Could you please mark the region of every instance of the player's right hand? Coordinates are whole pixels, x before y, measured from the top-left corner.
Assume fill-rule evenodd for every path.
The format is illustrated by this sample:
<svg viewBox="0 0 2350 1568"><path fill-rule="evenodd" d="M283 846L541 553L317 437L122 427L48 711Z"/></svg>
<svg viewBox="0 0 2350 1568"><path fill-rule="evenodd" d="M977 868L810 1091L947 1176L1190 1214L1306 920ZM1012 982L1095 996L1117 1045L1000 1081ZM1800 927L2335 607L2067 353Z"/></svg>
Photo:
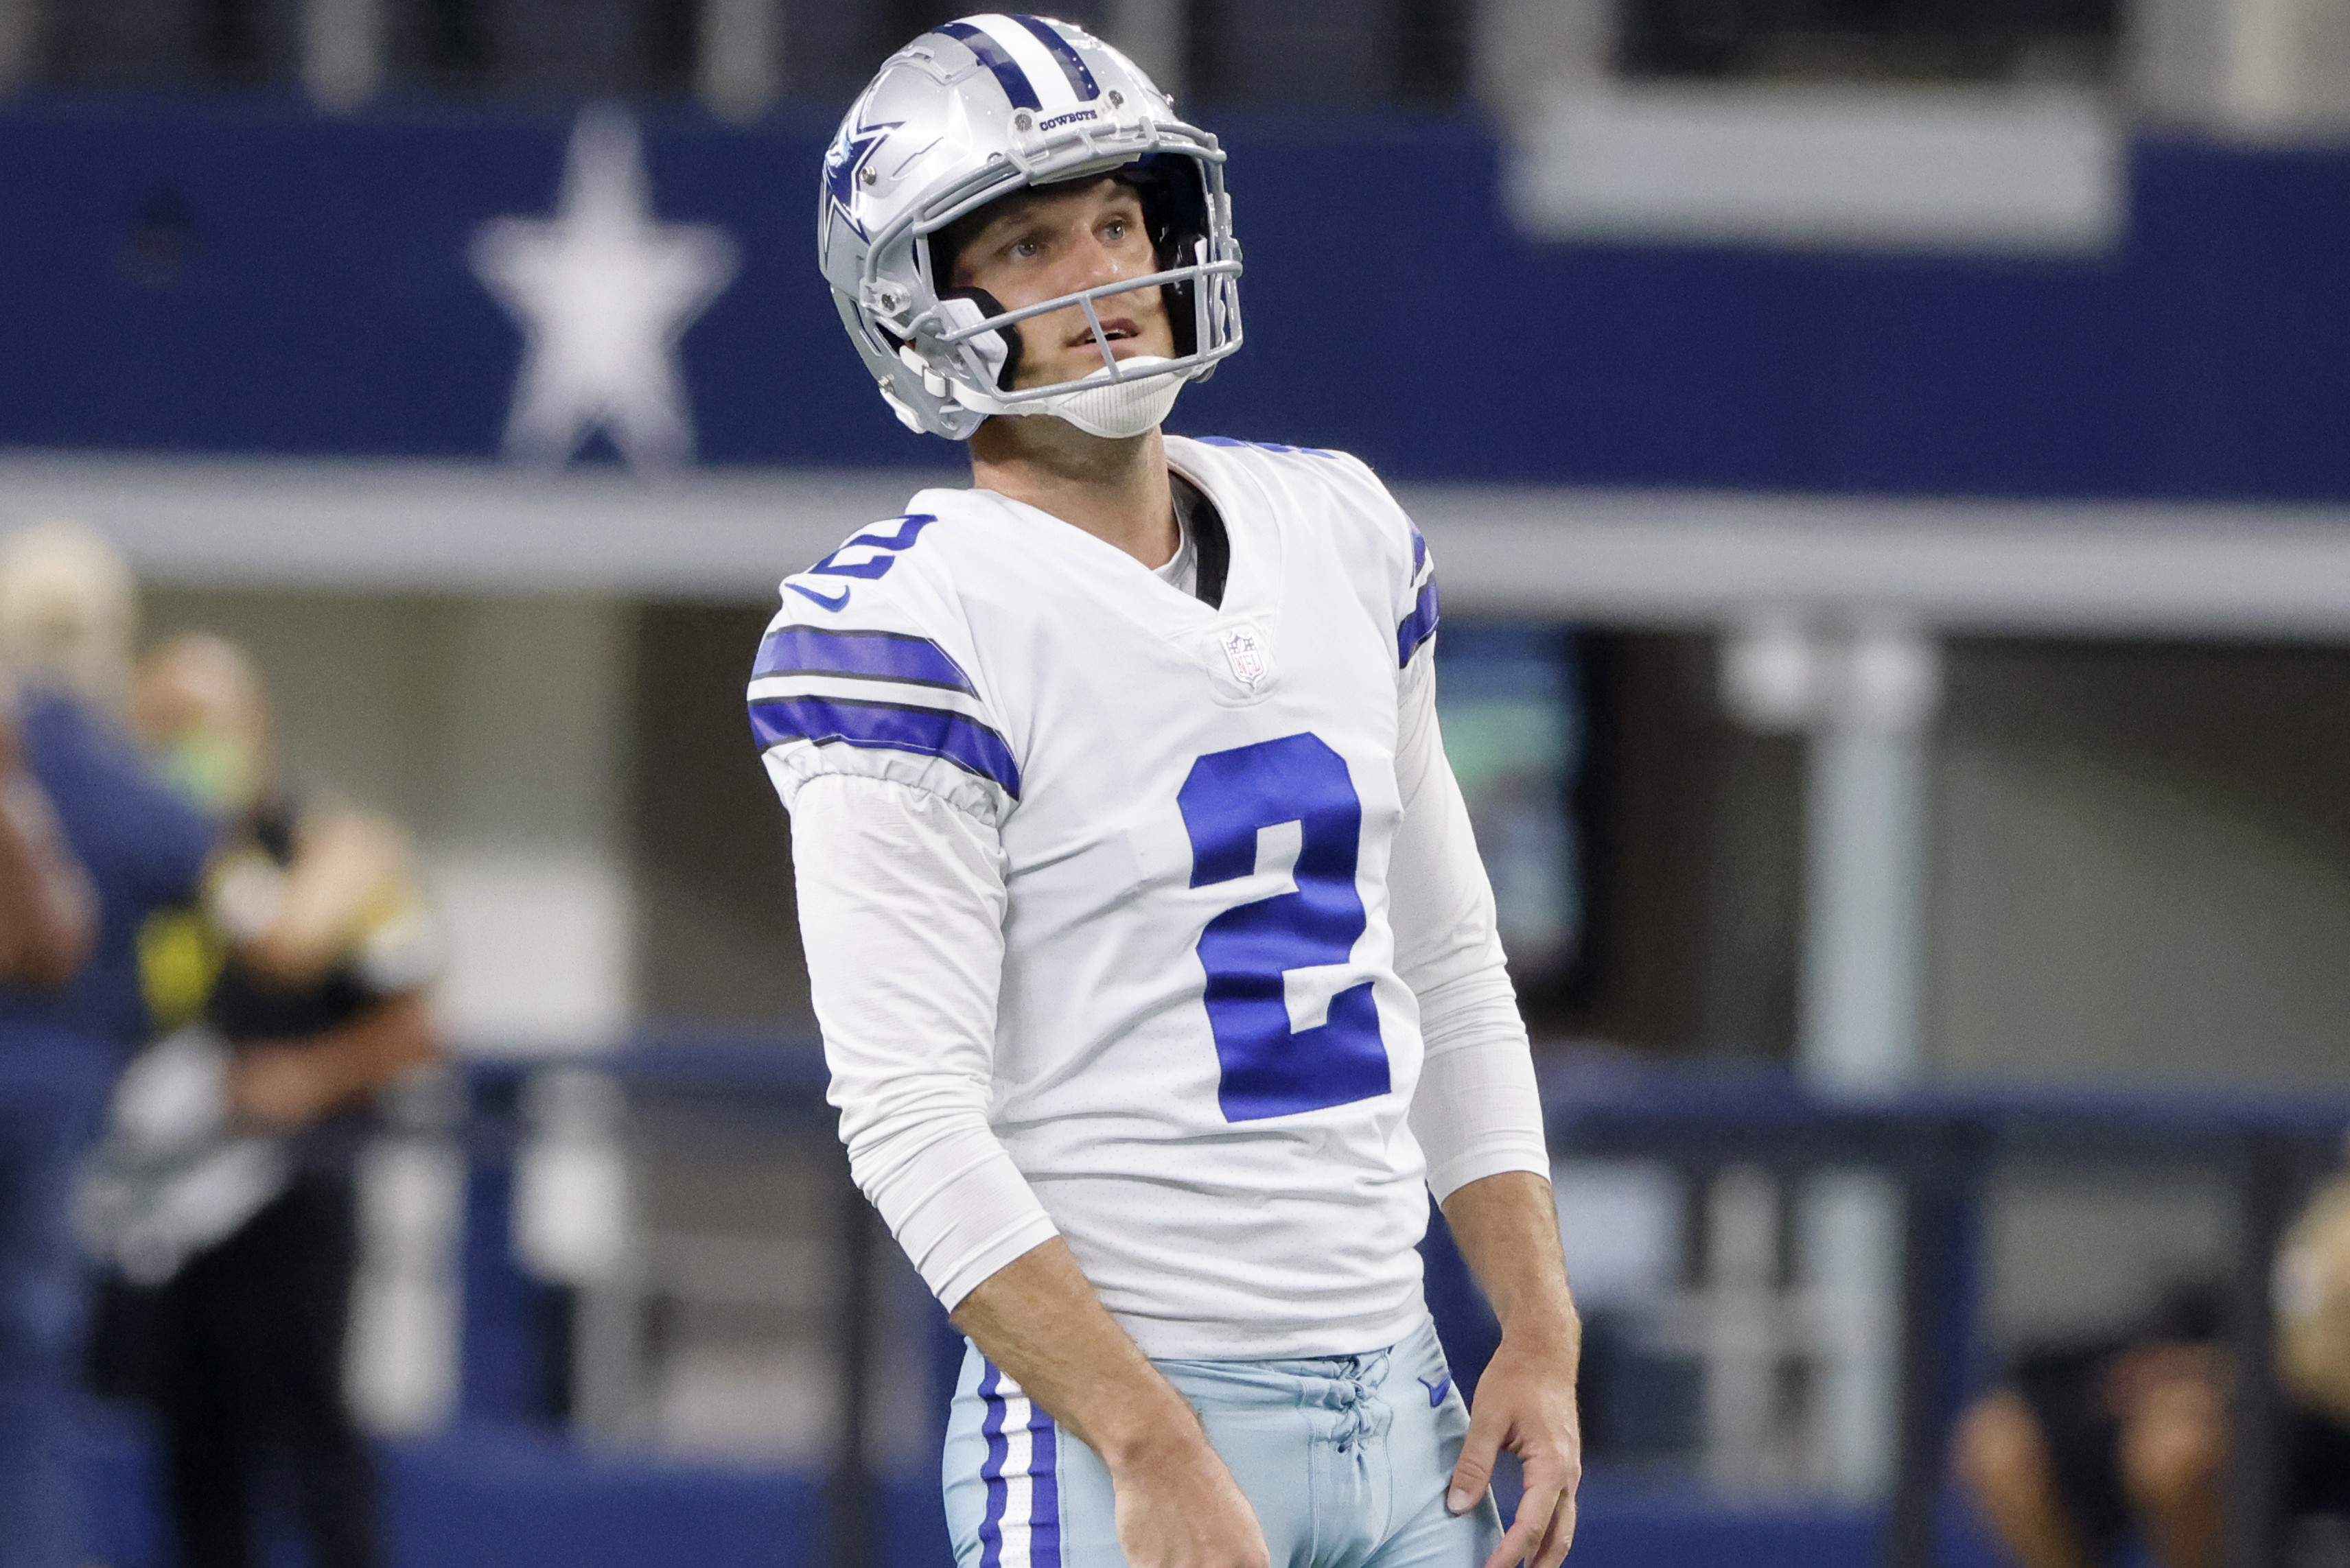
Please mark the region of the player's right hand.
<svg viewBox="0 0 2350 1568"><path fill-rule="evenodd" d="M1191 1433L1112 1467L1116 1525L1120 1546L1129 1568L1270 1568L1269 1549L1252 1506L1203 1433Z"/></svg>

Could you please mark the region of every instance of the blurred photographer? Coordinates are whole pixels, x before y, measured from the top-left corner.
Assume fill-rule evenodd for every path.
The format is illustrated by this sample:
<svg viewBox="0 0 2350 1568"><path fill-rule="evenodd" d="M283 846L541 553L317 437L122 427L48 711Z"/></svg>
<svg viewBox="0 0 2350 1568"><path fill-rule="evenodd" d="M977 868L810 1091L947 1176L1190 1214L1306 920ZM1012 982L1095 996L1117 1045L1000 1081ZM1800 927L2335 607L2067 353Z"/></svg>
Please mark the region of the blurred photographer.
<svg viewBox="0 0 2350 1568"><path fill-rule="evenodd" d="M2222 1557L2232 1371L2223 1342L2224 1294L2215 1286L2189 1286L2172 1290L2137 1332L2116 1340L2035 1348L2021 1357L2009 1382L1968 1410L1956 1434L1954 1458L1959 1481L2012 1557L2025 1568L2101 1568L2134 1535L2157 1568L2219 1568ZM2287 1517L2350 1516L2350 1175L2323 1188L2289 1231L2278 1258L2278 1376L2285 1404L2278 1438Z"/></svg>
<svg viewBox="0 0 2350 1568"><path fill-rule="evenodd" d="M209 907L153 927L145 940L149 1000L169 1033L125 1073L109 1133L83 1195L84 1225L134 1284L149 1287L150 1392L163 1417L169 1501L181 1568L246 1568L256 1561L253 1479L265 1461L285 1462L315 1568L370 1568L382 1559L371 1459L343 1394L343 1353L356 1262L356 1202L351 1167L375 1093L439 1054L423 992L435 950L403 835L383 819L343 805L298 803L282 790L266 697L249 658L222 639L192 634L166 644L140 667L132 715L167 777L224 827L224 846ZM317 959L307 979L286 980L288 950ZM268 937L234 944L235 924Z"/></svg>

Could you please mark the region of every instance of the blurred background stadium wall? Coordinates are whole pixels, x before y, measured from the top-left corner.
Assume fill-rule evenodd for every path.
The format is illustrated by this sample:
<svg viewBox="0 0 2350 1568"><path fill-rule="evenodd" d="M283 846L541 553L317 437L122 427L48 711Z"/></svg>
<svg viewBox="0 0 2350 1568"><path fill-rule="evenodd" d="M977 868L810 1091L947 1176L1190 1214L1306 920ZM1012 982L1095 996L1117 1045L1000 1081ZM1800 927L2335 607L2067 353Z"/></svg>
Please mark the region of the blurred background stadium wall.
<svg viewBox="0 0 2350 1568"><path fill-rule="evenodd" d="M2086 1087L2350 1104L2350 15L2334 0L1097 0L1061 11L1125 46L1230 146L1252 340L1170 428L1356 451L1397 485L1430 535L1446 586L1446 724L1494 870L1531 1022L1563 1085L1597 1059L1848 1096ZM807 245L816 171L840 112L883 54L955 9L919 0L0 0L0 518L78 517L128 549L146 584L149 635L207 628L252 648L275 688L292 773L382 806L414 828L451 941L440 1006L503 1145L422 1088L375 1157L354 1378L400 1451L402 1561L660 1561L687 1513L707 1558L819 1562L810 1489L857 1440L902 1496L900 1562L928 1562L929 1320L883 1250L871 1417L843 1409L841 1206L812 1087L785 824L747 745L738 694L777 579L956 469L957 452L898 428L843 345ZM1592 1562L1866 1562L1898 1467L1900 1204L1869 1174L1705 1173L1618 1154L1562 1164L1570 1258L1617 1359L1596 1426ZM2172 1275L2223 1267L2241 1231L2225 1169L2012 1159L1988 1178L1979 1306L1949 1376L1981 1380L2017 1344L2122 1324ZM493 1435L570 1428L605 1447L594 1472ZM111 1508L130 1510L136 1444L100 1445ZM106 1549L129 1568L155 1546L123 1511Z"/></svg>

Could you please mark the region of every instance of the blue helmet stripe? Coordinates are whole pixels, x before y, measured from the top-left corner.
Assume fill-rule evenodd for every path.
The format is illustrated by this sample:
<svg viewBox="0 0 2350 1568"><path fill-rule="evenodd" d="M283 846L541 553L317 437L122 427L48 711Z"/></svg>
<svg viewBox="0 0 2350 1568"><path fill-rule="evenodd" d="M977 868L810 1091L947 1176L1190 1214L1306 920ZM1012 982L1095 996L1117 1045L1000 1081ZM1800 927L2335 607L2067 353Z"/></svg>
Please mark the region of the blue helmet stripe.
<svg viewBox="0 0 2350 1568"><path fill-rule="evenodd" d="M1011 13L1010 19L1019 24L1039 40L1059 64L1072 88L1081 99L1091 100L1100 97L1099 86L1080 56L1057 29L1048 22L1030 15Z"/></svg>
<svg viewBox="0 0 2350 1568"><path fill-rule="evenodd" d="M935 30L965 44L978 59L993 73L1014 109L1042 109L1041 100L1026 72L983 29L968 22L957 21L941 25Z"/></svg>
<svg viewBox="0 0 2350 1568"><path fill-rule="evenodd" d="M987 726L956 712L899 703L806 696L753 700L749 711L754 740L762 752L785 742L804 739L819 745L837 743L858 749L895 750L941 758L974 776L994 782L1016 801L1022 784L1016 763L1003 737Z"/></svg>

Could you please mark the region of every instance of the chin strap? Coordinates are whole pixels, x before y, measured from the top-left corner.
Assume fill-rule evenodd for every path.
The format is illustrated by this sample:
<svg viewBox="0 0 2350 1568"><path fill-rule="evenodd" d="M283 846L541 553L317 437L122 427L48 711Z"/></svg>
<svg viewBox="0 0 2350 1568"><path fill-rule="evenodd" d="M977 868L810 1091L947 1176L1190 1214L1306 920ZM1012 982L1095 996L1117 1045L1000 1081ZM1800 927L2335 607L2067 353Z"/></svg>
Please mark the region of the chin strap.
<svg viewBox="0 0 2350 1568"><path fill-rule="evenodd" d="M1170 362L1162 357L1139 356L1120 363L1128 377L1116 382L1107 379L1107 371L1099 371L1064 392L1009 404L957 382L954 388L955 400L963 407L991 415L1056 417L1093 435L1114 439L1140 435L1162 423L1189 378L1181 373L1149 373L1148 367Z"/></svg>
<svg viewBox="0 0 2350 1568"><path fill-rule="evenodd" d="M1138 436L1162 424L1187 380L1182 376L1170 374L1087 387L1045 401L1057 406L1035 411L1060 418L1090 434L1112 439Z"/></svg>

